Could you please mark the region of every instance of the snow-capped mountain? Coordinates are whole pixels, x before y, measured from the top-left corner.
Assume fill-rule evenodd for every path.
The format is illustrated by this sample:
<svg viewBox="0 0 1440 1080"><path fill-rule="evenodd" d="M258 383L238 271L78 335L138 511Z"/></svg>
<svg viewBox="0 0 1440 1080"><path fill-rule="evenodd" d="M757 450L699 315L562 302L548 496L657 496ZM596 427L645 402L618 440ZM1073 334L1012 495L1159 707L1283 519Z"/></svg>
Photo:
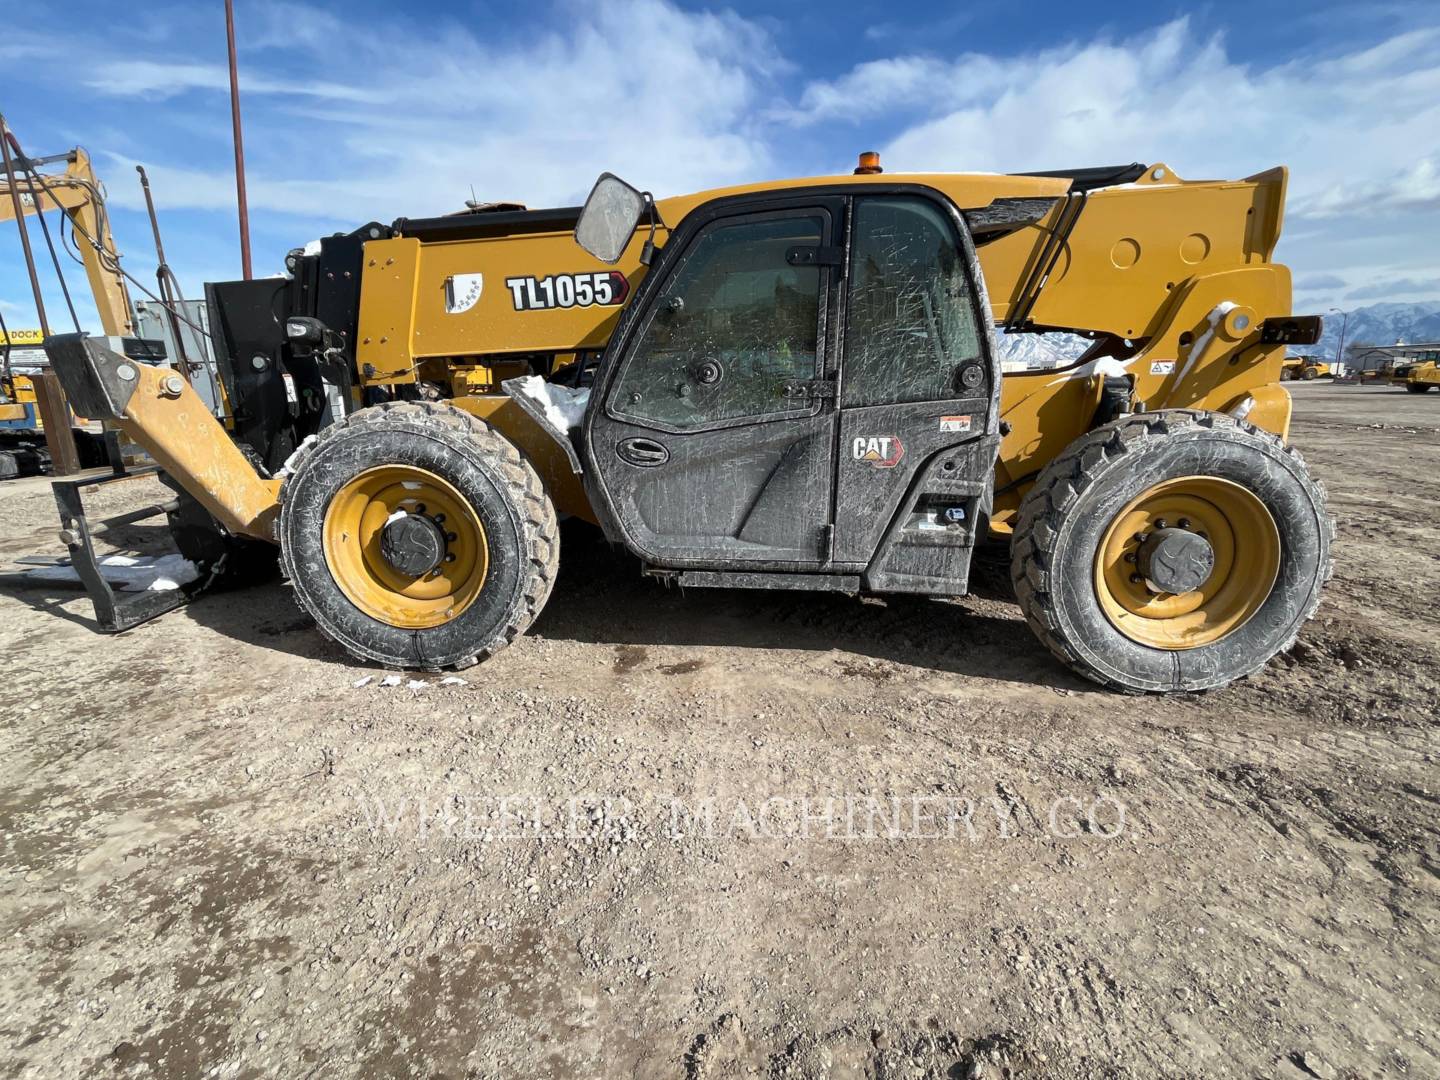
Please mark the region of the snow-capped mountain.
<svg viewBox="0 0 1440 1080"><path fill-rule="evenodd" d="M1324 333L1318 345L1292 348L1291 353L1315 354L1331 359L1335 358L1343 323L1346 349L1353 344L1390 345L1400 342L1411 343L1440 341L1440 303L1405 303L1383 302L1362 307L1348 313L1348 323L1342 314L1326 313L1324 317Z"/></svg>
<svg viewBox="0 0 1440 1080"><path fill-rule="evenodd" d="M1019 371L1047 369L1071 364L1089 345L1090 341L1078 335L1063 333L1051 333L1041 334L1019 333L1014 334L996 331L996 339L1002 371Z"/></svg>
<svg viewBox="0 0 1440 1080"><path fill-rule="evenodd" d="M1405 303L1381 302L1358 308L1348 313L1348 323L1344 315L1331 312L1324 315L1324 329L1321 341L1315 345L1291 347L1290 353L1335 358L1343 323L1346 350L1352 345L1390 345L1398 342L1411 343L1440 341L1440 303ZM1037 334L1010 334L999 332L996 336L1003 370L1014 371L1043 369L1068 365L1084 351L1090 341L1077 335L1061 333Z"/></svg>

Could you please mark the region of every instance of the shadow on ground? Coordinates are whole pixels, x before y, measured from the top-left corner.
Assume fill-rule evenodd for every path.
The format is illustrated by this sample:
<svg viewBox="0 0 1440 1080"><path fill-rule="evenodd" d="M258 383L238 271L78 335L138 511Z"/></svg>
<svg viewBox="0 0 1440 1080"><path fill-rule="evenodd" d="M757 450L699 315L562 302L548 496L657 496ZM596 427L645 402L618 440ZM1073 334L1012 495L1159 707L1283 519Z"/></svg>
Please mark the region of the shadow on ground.
<svg viewBox="0 0 1440 1080"><path fill-rule="evenodd" d="M931 668L948 673L1069 688L1084 686L1049 657L1012 606L1004 551L990 548L977 555L971 578L972 596L949 602L906 596L861 599L832 594L789 591L680 589L642 575L639 561L607 543L595 528L573 520L562 528L562 565L549 602L530 632L543 638L605 646L674 646L704 648L838 650L887 662ZM325 637L295 604L289 585L272 581L250 587L209 592L161 619L186 619L247 645L339 664L356 662ZM0 590L39 611L94 629L93 612L73 602L85 595L78 585L4 583ZM156 537L146 535L126 548L143 552L156 551Z"/></svg>
<svg viewBox="0 0 1440 1080"><path fill-rule="evenodd" d="M971 596L950 602L903 595L861 599L834 594L774 590L679 589L641 575L639 562L607 544L595 529L573 521L563 529L561 570L551 599L530 633L551 640L640 647L654 645L756 649L839 650L888 662L926 667L949 673L1073 689L1088 686L1064 670L1032 635L1013 603L1004 549L988 549L977 555L971 578Z"/></svg>

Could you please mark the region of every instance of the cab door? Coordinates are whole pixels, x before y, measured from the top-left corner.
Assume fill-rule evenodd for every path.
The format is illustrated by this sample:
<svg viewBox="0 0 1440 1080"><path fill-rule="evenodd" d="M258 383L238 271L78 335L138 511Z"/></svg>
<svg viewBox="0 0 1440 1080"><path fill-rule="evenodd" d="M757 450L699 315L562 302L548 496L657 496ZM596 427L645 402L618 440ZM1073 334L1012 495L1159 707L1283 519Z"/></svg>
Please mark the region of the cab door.
<svg viewBox="0 0 1440 1080"><path fill-rule="evenodd" d="M860 562L867 566L865 582L872 590L948 595L965 592L971 555L990 512L998 434L999 369L991 347L991 328L971 243L958 212L930 190L899 187L856 195L852 208L840 379L840 408L834 556L837 563Z"/></svg>
<svg viewBox="0 0 1440 1080"><path fill-rule="evenodd" d="M596 391L602 400L588 410L583 432L588 495L610 531L652 566L799 571L823 566L831 533L836 411L827 329L832 323L843 201L813 197L802 200L734 200L691 214L676 232L607 350Z"/></svg>

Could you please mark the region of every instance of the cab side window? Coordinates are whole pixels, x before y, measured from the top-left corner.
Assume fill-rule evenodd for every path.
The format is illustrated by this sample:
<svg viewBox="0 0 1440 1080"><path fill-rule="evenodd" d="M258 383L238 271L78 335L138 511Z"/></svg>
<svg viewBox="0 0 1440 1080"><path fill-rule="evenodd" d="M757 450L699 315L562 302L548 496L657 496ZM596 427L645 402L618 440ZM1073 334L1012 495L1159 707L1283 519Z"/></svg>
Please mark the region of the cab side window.
<svg viewBox="0 0 1440 1080"><path fill-rule="evenodd" d="M613 399L615 410L627 420L658 423L679 430L690 430L737 419L797 411L796 398L785 389L791 383L816 377L821 273L815 266L789 265L786 254L793 246L817 247L826 229L823 215L805 213L713 221L698 234L659 297L618 381Z"/></svg>
<svg viewBox="0 0 1440 1080"><path fill-rule="evenodd" d="M953 224L928 200L912 197L858 198L855 204L843 366L843 405L853 407L945 399L962 396L955 377L963 362L982 357L981 333L964 256L956 242Z"/></svg>

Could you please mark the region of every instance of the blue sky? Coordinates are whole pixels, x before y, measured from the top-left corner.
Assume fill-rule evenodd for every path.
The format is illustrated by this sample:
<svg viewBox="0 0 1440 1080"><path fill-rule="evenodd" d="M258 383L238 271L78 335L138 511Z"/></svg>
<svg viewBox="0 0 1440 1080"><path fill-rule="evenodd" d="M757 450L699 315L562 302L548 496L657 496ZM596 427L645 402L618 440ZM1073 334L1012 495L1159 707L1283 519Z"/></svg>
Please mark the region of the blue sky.
<svg viewBox="0 0 1440 1080"><path fill-rule="evenodd" d="M644 0L503 4L290 3L236 0L256 274L277 273L288 248L366 222L456 210L470 194L539 206L577 203L599 171L608 168L661 195L768 177L847 171L859 149L880 149L889 170L1011 171L1163 160L1184 177L1241 177L1281 162L1293 169L1282 258L1295 269L1297 311L1358 306L1379 299L1440 301L1440 7L1433 3L1133 5L848 2L720 5ZM117 242L132 274L153 281L153 254L134 163L150 171L170 260L192 297L203 281L239 277L221 1L123 5L71 0L61 21L43 5L0 0L0 107L31 155L85 145L106 183ZM0 311L12 327L35 325L13 224L0 225Z"/></svg>

